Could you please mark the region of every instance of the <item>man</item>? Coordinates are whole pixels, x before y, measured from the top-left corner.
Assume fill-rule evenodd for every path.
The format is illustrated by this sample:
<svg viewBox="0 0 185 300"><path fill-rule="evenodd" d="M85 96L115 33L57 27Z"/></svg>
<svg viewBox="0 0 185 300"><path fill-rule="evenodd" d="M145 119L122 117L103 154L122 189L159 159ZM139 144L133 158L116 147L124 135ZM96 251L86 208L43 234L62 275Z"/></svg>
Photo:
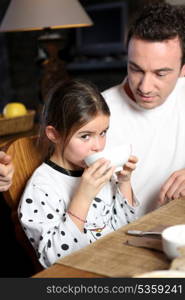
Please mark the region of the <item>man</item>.
<svg viewBox="0 0 185 300"><path fill-rule="evenodd" d="M11 157L2 151L0 151L0 192L8 190L12 183L12 179L14 171L13 165L11 159Z"/></svg>
<svg viewBox="0 0 185 300"><path fill-rule="evenodd" d="M181 196L185 196L185 78L182 78L185 74L185 9L163 3L151 4L145 7L130 29L128 36L128 47L127 78L119 85L111 88L104 92L103 94L111 110L111 122L107 140L108 146L126 143L132 144L133 152L139 159L137 167L133 174L133 190L141 205L139 214L142 215L158 207L158 205Z"/></svg>

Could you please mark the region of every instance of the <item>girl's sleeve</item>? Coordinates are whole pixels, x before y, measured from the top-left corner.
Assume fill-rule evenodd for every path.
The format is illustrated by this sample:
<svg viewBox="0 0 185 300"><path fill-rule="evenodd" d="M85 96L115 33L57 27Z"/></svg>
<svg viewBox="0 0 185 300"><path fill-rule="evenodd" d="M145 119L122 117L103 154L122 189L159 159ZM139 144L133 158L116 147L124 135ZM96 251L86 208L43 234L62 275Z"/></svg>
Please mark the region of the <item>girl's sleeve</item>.
<svg viewBox="0 0 185 300"><path fill-rule="evenodd" d="M22 197L18 211L20 221L26 234L36 251L39 261L44 267L48 267L57 260L89 244L86 235L86 230L83 234L72 221L66 212L66 207L64 199L63 199L53 192L52 188L47 187L47 186L40 188L34 185L30 184L26 189Z"/></svg>
<svg viewBox="0 0 185 300"><path fill-rule="evenodd" d="M117 197L119 200L120 205L124 213L126 221L126 223L130 223L134 221L138 218L138 209L140 205L138 200L137 199L133 193L133 196L134 206L133 206L129 204L127 199L122 194L118 188L117 190Z"/></svg>
<svg viewBox="0 0 185 300"><path fill-rule="evenodd" d="M138 218L138 210L140 206L140 204L133 191L132 190L133 196L133 201L134 205L133 206L129 204L128 200L126 198L121 192L119 188L117 180L116 181L114 177L113 180L115 195L116 200L115 203L116 207L119 207L119 214L122 211L123 212L119 215L124 215L125 223L126 224L130 223L134 221ZM120 207L121 209L121 211L120 212Z"/></svg>

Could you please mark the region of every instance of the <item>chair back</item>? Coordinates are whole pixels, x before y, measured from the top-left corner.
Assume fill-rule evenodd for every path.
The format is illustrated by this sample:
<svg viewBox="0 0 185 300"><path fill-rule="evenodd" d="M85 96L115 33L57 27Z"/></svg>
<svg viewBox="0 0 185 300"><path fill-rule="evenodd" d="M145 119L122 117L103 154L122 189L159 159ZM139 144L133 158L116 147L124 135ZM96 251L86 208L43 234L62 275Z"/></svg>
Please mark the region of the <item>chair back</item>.
<svg viewBox="0 0 185 300"><path fill-rule="evenodd" d="M17 209L20 199L22 193L25 187L27 181L30 177L35 169L38 167L42 160L41 155L37 146L38 136L33 136L29 137L25 137L19 138L15 140L6 146L6 153L10 155L12 159L14 165L15 171L12 184L8 191L4 192L4 196L7 202L12 209Z"/></svg>
<svg viewBox="0 0 185 300"><path fill-rule="evenodd" d="M31 176L33 172L41 163L42 159L38 146L37 147L38 136L28 136L26 137L19 138L13 141L6 145L4 149L12 158L15 170L14 173L13 182L11 186L8 191L4 192L3 193L4 198L7 203L11 209L11 215L14 226L15 234L17 240L26 251L28 256L30 257L34 268L34 272L37 272L43 269L38 260L36 256L35 251L32 246L30 242L24 232L19 221L18 217L17 210L21 196L24 190L26 184L28 180Z"/></svg>

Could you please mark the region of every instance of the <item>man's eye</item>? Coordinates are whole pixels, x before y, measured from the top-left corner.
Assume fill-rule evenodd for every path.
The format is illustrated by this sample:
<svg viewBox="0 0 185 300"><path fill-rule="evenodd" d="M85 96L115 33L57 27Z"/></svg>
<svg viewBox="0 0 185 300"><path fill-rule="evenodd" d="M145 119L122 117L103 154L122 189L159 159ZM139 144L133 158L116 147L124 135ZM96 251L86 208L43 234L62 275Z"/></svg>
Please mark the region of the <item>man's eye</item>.
<svg viewBox="0 0 185 300"><path fill-rule="evenodd" d="M166 71L164 74L164 72L161 72L157 73L158 78L159 77L163 77L167 75Z"/></svg>
<svg viewBox="0 0 185 300"><path fill-rule="evenodd" d="M139 69L133 68L135 67L130 66L130 70L133 72L141 72L141 70Z"/></svg>

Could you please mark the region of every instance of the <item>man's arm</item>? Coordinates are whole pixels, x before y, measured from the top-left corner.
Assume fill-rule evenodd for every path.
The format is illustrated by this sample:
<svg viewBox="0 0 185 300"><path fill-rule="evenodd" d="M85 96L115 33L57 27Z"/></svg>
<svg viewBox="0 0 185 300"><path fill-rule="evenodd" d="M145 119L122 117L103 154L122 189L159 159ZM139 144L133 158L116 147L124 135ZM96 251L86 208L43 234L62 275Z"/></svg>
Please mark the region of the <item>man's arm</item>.
<svg viewBox="0 0 185 300"><path fill-rule="evenodd" d="M4 152L2 151L0 151L0 192L8 190L12 183L13 174L14 172L14 168L12 162L11 157Z"/></svg>

